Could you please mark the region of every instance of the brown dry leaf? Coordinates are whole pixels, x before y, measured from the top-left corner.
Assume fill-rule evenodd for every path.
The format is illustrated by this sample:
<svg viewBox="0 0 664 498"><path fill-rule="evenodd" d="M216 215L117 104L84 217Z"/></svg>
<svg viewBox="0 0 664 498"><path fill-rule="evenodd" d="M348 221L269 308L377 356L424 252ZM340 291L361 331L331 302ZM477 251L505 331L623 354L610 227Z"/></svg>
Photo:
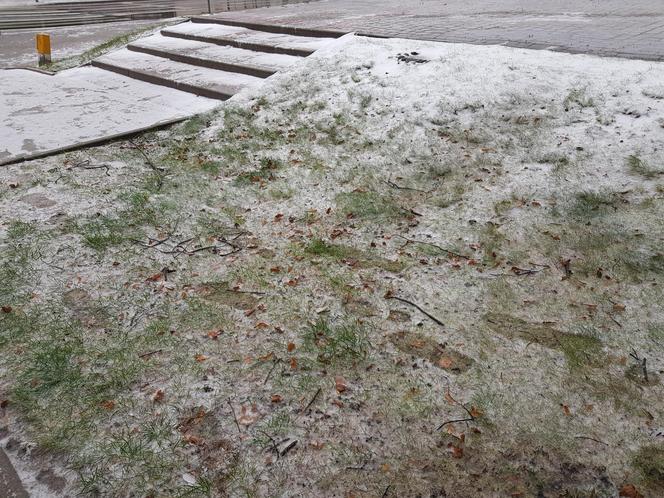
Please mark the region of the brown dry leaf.
<svg viewBox="0 0 664 498"><path fill-rule="evenodd" d="M417 349L423 348L426 344L427 343L423 340L419 340L417 339L410 342L410 346Z"/></svg>
<svg viewBox="0 0 664 498"><path fill-rule="evenodd" d="M448 446L450 448L452 455L453 458L455 458L459 459L463 457L463 448L454 444L450 443Z"/></svg>
<svg viewBox="0 0 664 498"><path fill-rule="evenodd" d="M476 407L472 405L469 412L472 417L477 418L481 417L483 414L483 412Z"/></svg>
<svg viewBox="0 0 664 498"><path fill-rule="evenodd" d="M206 355L202 354L196 354L194 357L195 361L200 362L198 363L203 362L209 358Z"/></svg>
<svg viewBox="0 0 664 498"><path fill-rule="evenodd" d="M161 280L164 276L163 272L159 272L145 279L147 280L145 281L154 282Z"/></svg>
<svg viewBox="0 0 664 498"><path fill-rule="evenodd" d="M250 425L257 421L260 416L255 406L248 407L244 404L241 408L241 412L238 418L238 422L243 425Z"/></svg>
<svg viewBox="0 0 664 498"><path fill-rule="evenodd" d="M101 403L101 405L104 409L108 410L112 410L115 406L115 401L111 400L106 400Z"/></svg>
<svg viewBox="0 0 664 498"><path fill-rule="evenodd" d="M12 311L12 307L7 305L6 306L2 306L1 309L3 313L10 313Z"/></svg>
<svg viewBox="0 0 664 498"><path fill-rule="evenodd" d="M274 352L271 352L259 357L260 362L261 361L267 361L271 360L274 356Z"/></svg>
<svg viewBox="0 0 664 498"><path fill-rule="evenodd" d="M282 400L282 396L281 396L277 394L273 394L271 397L271 402L274 403L280 403Z"/></svg>
<svg viewBox="0 0 664 498"><path fill-rule="evenodd" d="M439 359L438 364L439 366L444 369L449 369L452 367L453 363L453 359L449 357L445 356L443 356Z"/></svg>
<svg viewBox="0 0 664 498"><path fill-rule="evenodd" d="M616 312L621 312L625 311L626 307L624 304L618 303L614 303L613 306L613 310Z"/></svg>
<svg viewBox="0 0 664 498"><path fill-rule="evenodd" d="M562 404L561 406L565 415L568 416L572 415L571 414L571 412L568 406L569 405Z"/></svg>
<svg viewBox="0 0 664 498"><path fill-rule="evenodd" d="M383 473L386 473L390 471L391 467L389 463L385 463L381 465L380 468Z"/></svg>
<svg viewBox="0 0 664 498"><path fill-rule="evenodd" d="M275 273L279 273L281 270L282 269L278 266L277 266L270 268L270 272Z"/></svg>
<svg viewBox="0 0 664 498"><path fill-rule="evenodd" d="M164 398L164 392L162 389L159 389L153 394L152 398L153 402L158 403L162 402Z"/></svg>
<svg viewBox="0 0 664 498"><path fill-rule="evenodd" d="M341 393L347 390L347 387L346 382L344 378L340 376L336 376L335 379L335 388L338 393Z"/></svg>
<svg viewBox="0 0 664 498"><path fill-rule="evenodd" d="M182 437L187 443L192 444L197 446L201 446L204 444L204 440L201 438L191 434L186 434Z"/></svg>
<svg viewBox="0 0 664 498"><path fill-rule="evenodd" d="M620 497L635 498L643 498L643 495L638 491L634 485L630 484L625 484L620 488L619 495Z"/></svg>
<svg viewBox="0 0 664 498"><path fill-rule="evenodd" d="M456 404L456 400L452 397L448 389L445 393L445 399L450 405L454 405Z"/></svg>
<svg viewBox="0 0 664 498"><path fill-rule="evenodd" d="M292 370L296 370L298 367L298 363L296 359L297 358L291 358L290 363L290 367Z"/></svg>
<svg viewBox="0 0 664 498"><path fill-rule="evenodd" d="M256 329L264 330L270 328L270 325L265 322L259 322L255 325L255 329Z"/></svg>
<svg viewBox="0 0 664 498"><path fill-rule="evenodd" d="M207 335L210 339L217 340L221 332L218 330L212 330L207 333Z"/></svg>
<svg viewBox="0 0 664 498"><path fill-rule="evenodd" d="M294 343L290 342L289 342L287 346L287 351L290 352L294 351L296 347Z"/></svg>

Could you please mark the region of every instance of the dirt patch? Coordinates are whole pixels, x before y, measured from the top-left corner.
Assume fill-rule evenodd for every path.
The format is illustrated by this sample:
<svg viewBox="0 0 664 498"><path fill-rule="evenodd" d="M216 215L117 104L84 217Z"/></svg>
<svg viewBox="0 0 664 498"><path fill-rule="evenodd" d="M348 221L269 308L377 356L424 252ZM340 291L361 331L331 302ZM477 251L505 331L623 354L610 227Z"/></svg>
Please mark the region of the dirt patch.
<svg viewBox="0 0 664 498"><path fill-rule="evenodd" d="M225 281L220 283L206 283L199 286L195 289L198 295L209 301L236 309L241 310L248 310L253 308L258 304L258 299L255 294L248 292L231 289Z"/></svg>
<svg viewBox="0 0 664 498"><path fill-rule="evenodd" d="M422 334L402 331L392 334L389 338L393 345L399 350L403 352L419 358L426 359L436 366L450 372L457 373L462 373L468 370L474 363L472 359Z"/></svg>
<svg viewBox="0 0 664 498"><path fill-rule="evenodd" d="M546 323L531 323L513 316L497 313L488 313L485 318L491 329L502 336L512 339L517 338L530 343L535 343L551 349L555 349L564 353L570 366L582 366L601 367L605 362L606 356L602 350L602 342L593 336L563 332Z"/></svg>

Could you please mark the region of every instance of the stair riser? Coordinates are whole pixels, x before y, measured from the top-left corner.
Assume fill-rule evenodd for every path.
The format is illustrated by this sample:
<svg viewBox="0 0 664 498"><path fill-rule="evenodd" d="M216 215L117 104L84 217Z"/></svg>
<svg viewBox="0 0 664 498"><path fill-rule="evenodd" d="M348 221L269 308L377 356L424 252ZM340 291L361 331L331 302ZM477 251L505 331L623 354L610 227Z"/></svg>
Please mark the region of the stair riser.
<svg viewBox="0 0 664 498"><path fill-rule="evenodd" d="M128 77L153 84L167 87L204 97L220 100L228 100L232 95L176 81L139 71L101 62L97 60L93 60L91 64L96 67L116 73Z"/></svg>
<svg viewBox="0 0 664 498"><path fill-rule="evenodd" d="M311 55L314 51L312 50L277 47L263 44L247 43L229 39L222 39L190 34L171 32L162 29L161 34L164 36L204 42L218 45L235 47L254 51L297 56L304 57Z"/></svg>
<svg viewBox="0 0 664 498"><path fill-rule="evenodd" d="M214 24L218 24L230 26L241 27L254 30L279 34L285 34L294 36L298 36L320 38L339 38L348 33L344 32L331 30L310 29L278 25L271 25L265 24L208 17L191 17L190 20L193 23Z"/></svg>
<svg viewBox="0 0 664 498"><path fill-rule="evenodd" d="M196 66L236 73L244 74L261 78L266 78L274 74L277 71L263 69L254 67L228 63L198 58L181 54L174 53L151 48L138 46L129 44L127 47L128 50L135 52L143 53L171 60Z"/></svg>

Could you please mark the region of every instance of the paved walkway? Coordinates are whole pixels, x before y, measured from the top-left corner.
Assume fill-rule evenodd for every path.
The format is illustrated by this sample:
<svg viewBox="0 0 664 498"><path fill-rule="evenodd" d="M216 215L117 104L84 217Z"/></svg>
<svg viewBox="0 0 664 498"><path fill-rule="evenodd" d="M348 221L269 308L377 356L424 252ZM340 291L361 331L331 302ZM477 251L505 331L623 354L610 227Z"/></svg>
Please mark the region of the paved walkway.
<svg viewBox="0 0 664 498"><path fill-rule="evenodd" d="M654 60L664 60L664 6L660 0L371 0L324 0L319 2L277 8L218 14L220 18L300 27L325 28L392 37L414 38L427 40L481 44L495 44L538 49L547 48L575 53L586 53Z"/></svg>
<svg viewBox="0 0 664 498"><path fill-rule="evenodd" d="M0 449L0 496L8 498L27 498L28 494L23 487L20 480L9 459L2 449Z"/></svg>

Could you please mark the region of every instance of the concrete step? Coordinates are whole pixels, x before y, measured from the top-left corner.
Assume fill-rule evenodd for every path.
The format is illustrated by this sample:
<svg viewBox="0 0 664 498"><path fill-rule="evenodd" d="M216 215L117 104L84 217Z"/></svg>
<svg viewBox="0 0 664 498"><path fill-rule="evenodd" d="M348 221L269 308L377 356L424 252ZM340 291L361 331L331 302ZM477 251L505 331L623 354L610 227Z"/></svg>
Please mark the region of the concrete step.
<svg viewBox="0 0 664 498"><path fill-rule="evenodd" d="M230 26L214 23L185 23L166 28L161 31L162 35L172 37L234 47L263 52L306 57L330 42L330 38L296 36L285 34L254 30L239 26Z"/></svg>
<svg viewBox="0 0 664 498"><path fill-rule="evenodd" d="M126 49L121 49L93 60L91 65L139 80L176 89L197 95L220 100L226 100L243 89L259 85L263 79L252 76L235 72L230 72L204 67L196 66L144 53L137 52Z"/></svg>
<svg viewBox="0 0 664 498"><path fill-rule="evenodd" d="M219 24L228 26L243 27L251 30L305 37L322 38L339 38L348 33L343 31L329 30L270 24L228 19L221 15L218 17L214 15L208 15L204 16L193 16L189 19L192 23L213 24Z"/></svg>
<svg viewBox="0 0 664 498"><path fill-rule="evenodd" d="M241 73L261 78L265 78L281 70L286 69L299 61L299 57L281 54L269 54L228 46L223 46L197 41L170 37L158 34L135 41L126 47L131 51L138 52L160 57L183 63L224 71Z"/></svg>

